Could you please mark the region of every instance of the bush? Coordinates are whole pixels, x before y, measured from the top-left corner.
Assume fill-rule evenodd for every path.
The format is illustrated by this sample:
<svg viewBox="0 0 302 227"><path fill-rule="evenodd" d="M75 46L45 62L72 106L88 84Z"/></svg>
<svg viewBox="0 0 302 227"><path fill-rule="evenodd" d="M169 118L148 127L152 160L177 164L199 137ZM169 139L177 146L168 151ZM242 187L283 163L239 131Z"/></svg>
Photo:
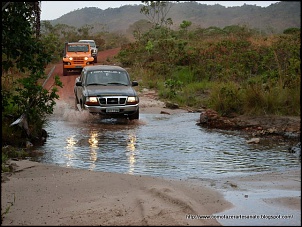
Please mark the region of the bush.
<svg viewBox="0 0 302 227"><path fill-rule="evenodd" d="M234 113L239 113L239 114L243 113L242 104L243 106L243 98L242 91L239 85L231 81L232 82L224 83L218 83L211 89L210 96L208 100L208 105L215 110L221 115L223 116L227 116Z"/></svg>

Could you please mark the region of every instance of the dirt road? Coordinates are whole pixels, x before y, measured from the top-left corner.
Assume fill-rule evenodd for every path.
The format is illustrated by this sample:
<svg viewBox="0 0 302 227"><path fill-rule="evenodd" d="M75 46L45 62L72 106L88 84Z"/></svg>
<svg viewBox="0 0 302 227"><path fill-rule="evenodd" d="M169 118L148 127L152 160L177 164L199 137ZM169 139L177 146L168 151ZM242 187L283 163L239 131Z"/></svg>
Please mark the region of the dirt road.
<svg viewBox="0 0 302 227"><path fill-rule="evenodd" d="M63 67L62 62L61 62L54 65L50 67L55 67L55 68L50 77L45 85L45 89L49 89L50 87L54 82L54 76L56 75L60 76L60 80L61 80L63 84L63 88L59 88L58 96L59 95L60 96L59 100L67 102L72 105L74 104L74 91L73 91L75 80L79 75L79 73L74 73L66 75L68 76L63 76ZM108 64L107 59L109 59L116 55L119 52L120 48L117 48L108 50L98 52L98 63L95 64Z"/></svg>
<svg viewBox="0 0 302 227"><path fill-rule="evenodd" d="M80 74L78 73L71 73L66 76L63 76L63 66L61 62L49 67L51 68L55 67L54 71L51 74L45 85L45 88L48 89L53 85L54 81L54 76L58 75L63 84L63 88L59 88L58 94L60 98L57 102L57 104L62 102L66 103L73 108L75 100L74 91L73 92L75 80ZM179 109L167 110L164 103L158 99L156 91L145 89L140 88L136 88L140 98L140 112L144 113L162 113L171 114L179 112L186 112L186 110ZM114 60L113 57L119 52L120 48L111 49L103 51L99 51L98 56L98 61L97 65L104 64L113 64Z"/></svg>

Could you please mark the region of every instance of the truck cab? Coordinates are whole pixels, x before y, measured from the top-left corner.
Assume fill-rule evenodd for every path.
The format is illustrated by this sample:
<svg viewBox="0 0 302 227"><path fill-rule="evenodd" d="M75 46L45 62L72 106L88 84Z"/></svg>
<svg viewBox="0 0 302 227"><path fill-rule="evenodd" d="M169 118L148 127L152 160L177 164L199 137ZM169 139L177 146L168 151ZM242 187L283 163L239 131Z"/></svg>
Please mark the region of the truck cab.
<svg viewBox="0 0 302 227"><path fill-rule="evenodd" d="M94 64L94 58L91 54L91 46L87 43L73 42L69 42L65 44L63 56L63 76L67 76L69 72L81 71L85 66L92 65Z"/></svg>

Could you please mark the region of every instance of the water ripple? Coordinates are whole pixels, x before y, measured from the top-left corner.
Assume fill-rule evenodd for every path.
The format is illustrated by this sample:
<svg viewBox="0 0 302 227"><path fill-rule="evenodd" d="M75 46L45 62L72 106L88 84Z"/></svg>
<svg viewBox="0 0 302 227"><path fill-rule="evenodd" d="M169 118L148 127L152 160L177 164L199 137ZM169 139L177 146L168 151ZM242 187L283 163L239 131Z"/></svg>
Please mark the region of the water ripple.
<svg viewBox="0 0 302 227"><path fill-rule="evenodd" d="M177 115L141 114L139 121L130 122L112 119L102 120L94 117L88 121L71 121L50 119L47 129L49 136L47 142L37 149L45 153L35 161L54 164L62 166L100 171L147 175L170 178L183 179L222 176L232 176L266 171L279 170L283 168L293 168L300 167L300 161L292 154L286 152L288 148L284 145L269 146L256 144L246 144L246 138L239 135L218 131L204 129L195 124L199 117L199 113L186 113Z"/></svg>

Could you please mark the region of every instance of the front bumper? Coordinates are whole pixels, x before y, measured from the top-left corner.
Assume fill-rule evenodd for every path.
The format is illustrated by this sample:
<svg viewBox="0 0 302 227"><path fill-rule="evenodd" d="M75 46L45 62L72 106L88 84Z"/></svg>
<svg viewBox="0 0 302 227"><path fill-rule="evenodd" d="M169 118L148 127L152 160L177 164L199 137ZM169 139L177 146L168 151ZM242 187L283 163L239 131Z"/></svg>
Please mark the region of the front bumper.
<svg viewBox="0 0 302 227"><path fill-rule="evenodd" d="M66 69L83 69L84 67L89 65L93 65L93 62L89 62L78 64L71 64L68 62L63 62L63 67Z"/></svg>
<svg viewBox="0 0 302 227"><path fill-rule="evenodd" d="M85 104L84 107L86 109L91 113L98 113L104 115L113 115L111 116L118 115L131 115L137 112L139 107L138 104L132 105L128 105L110 106L89 106Z"/></svg>

